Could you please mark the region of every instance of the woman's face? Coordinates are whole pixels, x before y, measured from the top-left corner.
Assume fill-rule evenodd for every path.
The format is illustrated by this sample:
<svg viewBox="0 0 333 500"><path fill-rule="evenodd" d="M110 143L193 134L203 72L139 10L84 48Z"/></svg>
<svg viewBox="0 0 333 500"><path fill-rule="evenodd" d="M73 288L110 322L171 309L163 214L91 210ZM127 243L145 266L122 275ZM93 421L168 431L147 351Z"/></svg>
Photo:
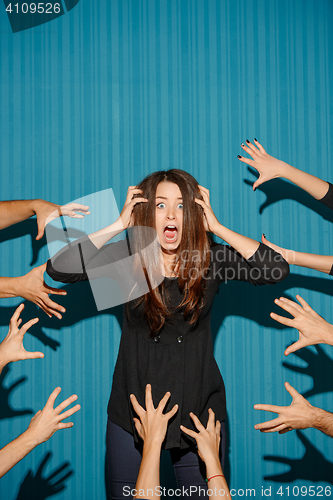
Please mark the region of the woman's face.
<svg viewBox="0 0 333 500"><path fill-rule="evenodd" d="M163 181L158 184L156 191L156 208L155 213L156 229L162 249L169 253L175 253L181 242L183 221L183 202L181 192L177 184L167 181Z"/></svg>

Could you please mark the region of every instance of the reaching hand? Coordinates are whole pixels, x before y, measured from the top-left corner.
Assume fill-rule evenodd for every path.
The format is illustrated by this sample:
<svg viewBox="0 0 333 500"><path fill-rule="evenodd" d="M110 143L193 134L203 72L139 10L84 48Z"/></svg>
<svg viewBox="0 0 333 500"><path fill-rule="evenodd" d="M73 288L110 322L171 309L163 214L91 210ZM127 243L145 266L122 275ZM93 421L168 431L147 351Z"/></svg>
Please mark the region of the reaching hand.
<svg viewBox="0 0 333 500"><path fill-rule="evenodd" d="M252 160L238 155L239 160L249 165L257 170L259 174L259 178L254 182L253 187L254 192L258 186L263 183L274 178L281 177L284 169L287 165L286 163L271 156L267 154L265 150L261 144L254 138L255 144L254 146L250 141L246 140L246 144L241 143L241 146L245 152L247 152L252 158Z"/></svg>
<svg viewBox="0 0 333 500"><path fill-rule="evenodd" d="M195 198L194 200L197 204L201 206L204 212L205 218L205 226L206 230L210 231L215 234L217 226L221 225L220 224L215 215L211 207L210 202L210 195L208 189L201 186L199 186L200 193L204 199L202 200Z"/></svg>
<svg viewBox="0 0 333 500"><path fill-rule="evenodd" d="M275 432L282 434L294 429L305 429L313 426L314 422L314 407L287 382L286 381L285 387L293 399L290 406L279 406L264 404L258 404L254 405L254 409L267 411L279 414L278 418L255 425L255 429L257 429L264 433Z"/></svg>
<svg viewBox="0 0 333 500"><path fill-rule="evenodd" d="M291 254L295 253L291 250L287 250L272 243L267 240L264 234L263 234L261 239L262 243L271 248L276 252L280 254L289 264L293 263L292 260Z"/></svg>
<svg viewBox="0 0 333 500"><path fill-rule="evenodd" d="M63 420L80 410L80 405L77 405L62 413L61 412L77 399L77 395L72 395L55 408L53 408L55 400L61 391L61 387L57 387L51 394L43 410L39 410L32 419L26 432L30 434L35 441L39 444L46 441L58 430L72 427L74 425L72 422L62 423Z"/></svg>
<svg viewBox="0 0 333 500"><path fill-rule="evenodd" d="M294 319L290 319L273 313L269 314L273 319L282 324L290 327L295 328L299 331L299 340L290 346L285 351L285 356L303 347L322 343L333 344L333 326L327 322L311 308L303 298L296 294L296 299L300 302L301 306L295 302L283 297L275 300L275 303L294 317Z"/></svg>
<svg viewBox="0 0 333 500"><path fill-rule="evenodd" d="M208 409L209 415L207 426L205 429L196 415L192 413L189 413L196 427L199 432L197 433L181 425L180 427L183 432L196 440L198 448L198 453L200 457L206 464L210 460L219 460L219 451L220 439L221 425L219 421L215 421L215 415L212 409Z"/></svg>
<svg viewBox="0 0 333 500"><path fill-rule="evenodd" d="M48 202L44 200L37 200L35 204L35 211L37 218L38 233L36 239L37 240L41 239L44 234L45 226L53 220L61 216L68 216L72 218L82 218L86 215L90 214L88 206L83 205L75 203L72 203L62 206Z"/></svg>
<svg viewBox="0 0 333 500"><path fill-rule="evenodd" d="M44 354L40 352L30 352L26 351L23 345L23 339L25 334L32 325L36 324L39 320L37 317L25 323L19 330L19 327L22 322L20 315L24 308L24 304L21 304L16 310L10 321L9 330L7 335L0 345L0 369L10 362L13 362L21 360L30 359L43 358Z"/></svg>
<svg viewBox="0 0 333 500"><path fill-rule="evenodd" d="M45 284L43 276L46 269L46 263L33 269L28 273L21 277L15 278L17 282L17 290L16 288L17 295L36 304L50 317L53 315L60 319L62 318L61 314L57 311L65 312L64 307L54 302L49 298L49 294L65 295L68 293L61 289L52 288Z"/></svg>
<svg viewBox="0 0 333 500"><path fill-rule="evenodd" d="M168 391L161 400L156 409L154 407L152 397L151 385L147 383L145 397L145 402L146 410L143 409L133 394L130 396L132 405L139 418L134 418L135 426L139 435L144 441L145 445L152 443L161 445L164 440L166 433L169 420L174 416L178 409L177 403L168 413L163 414L163 411L171 394Z"/></svg>

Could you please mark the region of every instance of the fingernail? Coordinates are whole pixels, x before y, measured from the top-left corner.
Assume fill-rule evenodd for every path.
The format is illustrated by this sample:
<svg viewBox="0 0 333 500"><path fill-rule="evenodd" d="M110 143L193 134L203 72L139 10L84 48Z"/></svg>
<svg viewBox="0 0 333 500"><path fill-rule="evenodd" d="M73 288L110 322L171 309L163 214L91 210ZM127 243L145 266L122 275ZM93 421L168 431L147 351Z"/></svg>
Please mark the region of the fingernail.
<svg viewBox="0 0 333 500"><path fill-rule="evenodd" d="M254 138L254 141L258 142L256 138Z"/></svg>
<svg viewBox="0 0 333 500"><path fill-rule="evenodd" d="M265 233L263 233L263 237L266 238Z"/></svg>
<svg viewBox="0 0 333 500"><path fill-rule="evenodd" d="M250 142L247 138L246 143L248 143L249 145Z"/></svg>
<svg viewBox="0 0 333 500"><path fill-rule="evenodd" d="M245 146L244 143L241 143L241 146L244 147Z"/></svg>
<svg viewBox="0 0 333 500"><path fill-rule="evenodd" d="M241 155L237 155L237 158L242 158L242 156Z"/></svg>
<svg viewBox="0 0 333 500"><path fill-rule="evenodd" d="M62 307L61 312L65 313L63 312L65 312L67 311L63 308Z"/></svg>

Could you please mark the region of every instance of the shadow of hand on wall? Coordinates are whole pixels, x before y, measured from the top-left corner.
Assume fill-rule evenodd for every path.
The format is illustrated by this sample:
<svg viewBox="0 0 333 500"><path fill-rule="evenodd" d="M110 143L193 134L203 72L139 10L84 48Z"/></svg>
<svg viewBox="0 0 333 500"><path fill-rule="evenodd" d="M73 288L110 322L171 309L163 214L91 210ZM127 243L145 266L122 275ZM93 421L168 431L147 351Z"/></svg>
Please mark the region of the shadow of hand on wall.
<svg viewBox="0 0 333 500"><path fill-rule="evenodd" d="M20 385L24 383L27 379L27 377L22 377L7 387L4 386L4 381L6 377L10 371L10 367L7 365L2 371L0 377L0 402L1 400L0 409L0 420L14 417L33 414L32 409L24 409L18 410L13 408L10 404L10 400L12 396L13 391Z"/></svg>
<svg viewBox="0 0 333 500"><path fill-rule="evenodd" d="M270 312L275 312L281 316L281 308L274 304L274 300L279 297L283 296L295 301L295 295L302 289L313 290L333 297L333 288L331 278L311 277L298 274L290 274L285 280L274 285L259 286L255 287L248 283L233 281L228 282L227 285L221 285L219 292L215 299L212 314L212 325L213 339L215 340L218 331L224 320L229 316L237 316L252 320L262 326L278 330L291 329L275 321L270 316ZM298 333L295 329L295 342L298 338ZM291 293L286 291L293 289Z"/></svg>
<svg viewBox="0 0 333 500"><path fill-rule="evenodd" d="M36 241L37 231L37 223L36 219L28 219L0 231L0 243L5 241L18 239L24 236L29 235L31 239L32 258L29 265L34 266L38 260L40 250L47 244L45 233L42 239ZM52 237L53 241L62 241L66 244L68 243L65 238L63 229L57 229L53 227L52 230ZM71 238L79 238L85 235L85 233L79 230L71 228L67 228L71 235Z"/></svg>
<svg viewBox="0 0 333 500"><path fill-rule="evenodd" d="M296 434L303 444L305 448L305 452L302 458L296 459L278 456L264 456L264 460L283 464L289 466L289 470L285 472L278 474L264 477L264 480L285 483L291 483L294 481L302 479L315 482L325 481L333 485L333 463L329 462L319 450L313 446L303 433L298 430L297 429Z"/></svg>
<svg viewBox="0 0 333 500"><path fill-rule="evenodd" d="M65 462L47 476L43 476L48 462L52 457L52 453L48 452L42 460L35 474L30 469L21 483L18 495L16 500L44 500L47 498L57 494L66 488L65 482L73 475L73 471L70 467L70 462Z"/></svg>
<svg viewBox="0 0 333 500"><path fill-rule="evenodd" d="M315 347L317 354L308 348L303 348L293 354L308 364L305 366L294 365L290 363L283 362L284 367L296 373L310 376L313 380L313 384L312 388L301 394L306 398L307 398L317 394L327 393L333 391L333 381L331 375L333 372L333 359L329 356L326 353L318 344Z"/></svg>
<svg viewBox="0 0 333 500"><path fill-rule="evenodd" d="M61 296L61 304L65 307L66 311L61 320L54 317L50 318L45 317L43 324L39 325L40 322L34 325L34 330L38 331L39 327L42 334L38 333L38 339L41 335L45 335L42 330L42 326L56 330L60 330L63 328L67 328L85 320L103 315L115 316L121 328L122 325L123 313L122 305L111 308L98 311L89 282L85 281L79 283L61 286L61 288L67 291L67 296Z"/></svg>
<svg viewBox="0 0 333 500"><path fill-rule="evenodd" d="M297 186L281 179L275 179L260 185L257 189L261 191L266 195L266 199L259 209L259 213L262 214L266 208L274 204L283 200L294 200L315 212L329 222L333 222L333 211L316 200L307 193ZM256 170L255 170L248 166L248 171L256 177L253 182L246 179L243 182L252 188L254 182L259 176ZM274 241L278 246L280 242Z"/></svg>

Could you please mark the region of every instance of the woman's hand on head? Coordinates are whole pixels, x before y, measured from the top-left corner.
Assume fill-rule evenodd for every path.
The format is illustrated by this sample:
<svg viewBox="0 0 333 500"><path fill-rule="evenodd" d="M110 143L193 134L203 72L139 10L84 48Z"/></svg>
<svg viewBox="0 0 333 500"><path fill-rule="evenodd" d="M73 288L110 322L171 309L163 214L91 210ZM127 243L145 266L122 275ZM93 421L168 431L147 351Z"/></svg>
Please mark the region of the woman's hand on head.
<svg viewBox="0 0 333 500"><path fill-rule="evenodd" d="M169 420L175 415L178 410L178 405L176 404L168 413L164 414L163 411L170 397L170 392L166 393L159 403L156 409L154 408L152 396L151 384L146 385L145 402L146 410L142 408L133 394L130 396L132 405L139 418L134 418L135 427L139 435L143 440L145 445L154 445L161 446L164 440L166 433Z"/></svg>
<svg viewBox="0 0 333 500"><path fill-rule="evenodd" d="M134 197L134 195L140 195L143 191L139 189L135 186L129 186L125 203L120 215L120 220L124 230L130 227L133 223L132 216L133 210L136 204L141 203L145 203L149 200L141 196Z"/></svg>
<svg viewBox="0 0 333 500"><path fill-rule="evenodd" d="M269 155L260 143L255 138L255 146L250 141L246 140L246 144L242 143L241 146L245 152L249 154L252 158L252 160L242 156L238 155L238 159L256 169L259 174L259 178L253 183L253 190L255 191L258 186L265 182L275 178L283 177L284 170L288 167L288 164Z"/></svg>
<svg viewBox="0 0 333 500"><path fill-rule="evenodd" d="M208 189L201 186L199 186L199 191L203 198L203 200L196 198L193 200L202 207L204 214L204 219L205 229L215 234L218 226L221 226L215 215L211 207L210 202L210 195Z"/></svg>

